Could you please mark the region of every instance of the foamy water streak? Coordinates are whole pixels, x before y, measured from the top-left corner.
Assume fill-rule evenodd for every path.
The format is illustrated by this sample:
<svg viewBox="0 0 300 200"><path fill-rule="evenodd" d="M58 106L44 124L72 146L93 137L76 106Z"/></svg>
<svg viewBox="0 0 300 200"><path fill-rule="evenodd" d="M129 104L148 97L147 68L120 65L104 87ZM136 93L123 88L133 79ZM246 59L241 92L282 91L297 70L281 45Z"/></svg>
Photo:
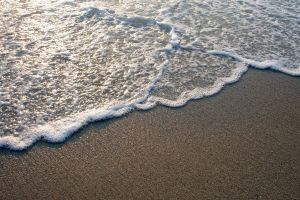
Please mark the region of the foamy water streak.
<svg viewBox="0 0 300 200"><path fill-rule="evenodd" d="M264 69L268 68L296 76L300 75L299 63L300 59L300 3L296 1L263 0L259 1L247 0L242 1L193 0L144 1L140 0L116 1L97 1L34 0L26 2L6 1L0 2L0 146L15 149L23 149L41 139L58 143L89 122L121 116L135 109L149 109L159 104L175 107L182 106L192 99L198 99L218 93L226 84L236 82L249 67Z"/></svg>

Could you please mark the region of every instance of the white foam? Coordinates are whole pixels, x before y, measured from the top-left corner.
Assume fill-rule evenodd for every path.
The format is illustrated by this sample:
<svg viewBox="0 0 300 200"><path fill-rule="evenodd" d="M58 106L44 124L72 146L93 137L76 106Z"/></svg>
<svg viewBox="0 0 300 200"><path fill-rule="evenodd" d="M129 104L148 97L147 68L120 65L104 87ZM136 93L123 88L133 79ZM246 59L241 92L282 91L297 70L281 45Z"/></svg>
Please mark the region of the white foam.
<svg viewBox="0 0 300 200"><path fill-rule="evenodd" d="M258 67L256 68L264 69L276 66L279 67L279 65L274 65L278 62L259 62L246 59L231 53L220 51L208 51L209 54L219 55L232 57L246 64L241 64L239 68L236 68L230 77L219 79L213 86L203 90L195 89L187 93L183 94L176 101L150 96L151 91L155 86L156 82L163 76L163 72L168 63L167 61L160 66L160 69L158 74L146 90L145 96L137 99L136 101L123 104L119 104L107 109L91 110L71 116L62 120L59 120L36 128L22 137L5 136L0 138L0 147L6 147L15 150L21 150L26 148L41 139L51 142L62 142L72 134L84 126L91 122L98 121L111 118L120 117L136 109L145 110L150 109L159 104L171 107L180 107L185 105L189 101L211 96L221 91L224 86L238 81L241 77L248 69L247 65ZM285 73L285 70L281 70L275 67L275 69ZM293 72L291 75L300 75Z"/></svg>
<svg viewBox="0 0 300 200"><path fill-rule="evenodd" d="M20 137L9 136L5 136L0 138L0 147L4 147L9 148L15 150L22 150L30 146L37 141L41 139L45 140L49 142L62 142L67 138L73 133L81 128L91 122L117 117L119 117L132 110L132 107L128 105L118 105L106 110L91 110L83 112L73 116L70 116L62 120L58 120L52 123L47 124L36 128L29 132L28 132Z"/></svg>
<svg viewBox="0 0 300 200"><path fill-rule="evenodd" d="M149 106L145 106L146 110L147 109L151 108L158 104L164 105L170 107L179 107L184 106L187 102L191 100L195 100L211 96L218 93L219 92L228 84L230 84L238 81L242 76L248 69L247 65L242 64L238 66L240 67L235 69L230 77L223 78L218 80L215 84L210 87L206 89L199 89L197 88L193 90L186 93L180 94L182 95L178 98L179 99L174 101L162 98L156 97L150 97L147 102L148 104L149 102ZM137 107L143 109L144 107Z"/></svg>
<svg viewBox="0 0 300 200"><path fill-rule="evenodd" d="M154 2L146 5L143 1L136 0L123 5L120 3L103 1L78 3L74 1L61 1L53 5L44 5L45 9L42 13L35 10L44 8L39 0L36 7L32 6L24 13L36 13L31 18L25 17L20 25L23 31L16 38L26 38L33 41L24 44L22 40L9 43L5 42L7 49L0 50L8 55L10 59L18 61L15 67L5 63L0 78L13 76L2 82L6 85L0 87L0 106L6 106L14 112L0 113L5 121L0 121L0 127L18 131L4 135L5 130L0 130L0 147L22 150L39 140L45 140L51 142L61 142L88 123L122 116L134 110L147 110L159 105L174 107L184 106L188 101L214 95L227 85L239 80L249 67L274 70L294 76L300 76L299 56L296 43L298 36L293 34L294 26L286 34L290 34L289 48L273 44L275 40L263 35L270 32L277 36L277 26L283 26L279 18L274 24L271 18L254 6L238 5L244 1L235 2L203 0L203 2L170 0L165 2ZM255 32L251 32L255 25L253 13L265 18L264 27L258 22ZM230 23L237 23L241 21L249 26L249 35L244 37L245 31ZM14 54L13 49L28 46L27 55ZM33 38L28 37L35 31L36 27L41 27L41 32L46 32L45 35L34 34ZM246 43L256 31L260 34L253 43ZM52 9L57 11L57 16L53 13L44 17L44 13ZM269 42L265 49L258 45L264 40ZM231 13L236 9L241 9L236 19ZM39 63L38 68L32 67L32 62ZM0 27L0 31L4 32L11 29ZM3 11L9 11L9 4ZM52 20L48 27L48 17ZM281 57L286 57L291 60L287 61ZM31 97L38 99L30 102ZM294 13L289 11L289 17ZM0 17L0 22L6 20ZM44 117L52 119L47 121ZM104 4L107 8L101 8ZM60 30L66 30L63 34ZM289 66L289 62L294 64Z"/></svg>
<svg viewBox="0 0 300 200"><path fill-rule="evenodd" d="M241 56L234 53L224 51L214 50L210 50L212 51L207 51L207 53L214 55L231 57L232 58L239 61L244 63L252 67L260 69L267 69L269 68L278 71L294 76L300 76L300 66L296 68L290 68L284 67L284 65L285 59L273 60L268 60L261 62L245 58L244 58Z"/></svg>

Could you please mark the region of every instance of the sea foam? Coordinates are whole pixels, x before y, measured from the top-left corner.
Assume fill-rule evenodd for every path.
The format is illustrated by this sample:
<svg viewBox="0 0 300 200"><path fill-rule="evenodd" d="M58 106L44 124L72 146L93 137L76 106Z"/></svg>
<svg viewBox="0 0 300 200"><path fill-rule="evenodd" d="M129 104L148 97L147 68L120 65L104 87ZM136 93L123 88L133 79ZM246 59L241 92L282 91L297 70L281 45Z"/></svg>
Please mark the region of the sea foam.
<svg viewBox="0 0 300 200"><path fill-rule="evenodd" d="M249 67L274 70L294 76L300 76L300 61L299 43L300 39L297 7L291 7L290 1L270 3L272 1L217 1L207 0L199 1L172 0L161 2L147 2L134 0L123 3L103 1L88 1L82 2L64 0L51 3L42 0L24 5L19 2L16 7L8 2L0 10L1 53L0 58L0 146L21 151L40 139L52 142L62 142L74 132L91 122L118 117L135 110L147 110L159 105L178 107L185 105L189 100L207 97L217 93L226 85L238 81ZM12 9L16 10L18 14L12 14ZM15 32L17 26L19 31Z"/></svg>

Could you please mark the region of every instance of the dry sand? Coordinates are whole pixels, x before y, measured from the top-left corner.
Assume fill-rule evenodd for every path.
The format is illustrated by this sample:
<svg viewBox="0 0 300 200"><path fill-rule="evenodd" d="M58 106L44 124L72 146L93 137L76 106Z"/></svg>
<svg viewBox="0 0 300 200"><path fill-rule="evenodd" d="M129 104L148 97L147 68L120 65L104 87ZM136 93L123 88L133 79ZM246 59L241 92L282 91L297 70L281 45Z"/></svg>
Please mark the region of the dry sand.
<svg viewBox="0 0 300 200"><path fill-rule="evenodd" d="M161 107L145 112L133 112L122 118L92 124L77 133L66 142L62 144L49 144L40 142L25 152L14 152L7 150L0 150L0 199L187 199L300 199L300 79L269 71L250 70L238 83L228 86L220 93L212 97L191 102L187 106L177 109Z"/></svg>

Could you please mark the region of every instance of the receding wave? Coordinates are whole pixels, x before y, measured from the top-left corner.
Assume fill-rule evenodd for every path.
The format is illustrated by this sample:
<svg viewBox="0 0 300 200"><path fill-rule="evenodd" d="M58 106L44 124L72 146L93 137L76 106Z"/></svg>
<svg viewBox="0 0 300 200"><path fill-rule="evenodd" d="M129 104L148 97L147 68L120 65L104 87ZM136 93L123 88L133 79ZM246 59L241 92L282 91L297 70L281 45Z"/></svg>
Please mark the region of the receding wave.
<svg viewBox="0 0 300 200"><path fill-rule="evenodd" d="M15 5L7 0L0 10L0 147L22 150L41 139L51 142L60 142L85 125L94 121L121 116L136 109L149 109L159 104L174 107L184 106L189 100L210 96L220 91L225 85L239 80L249 67L274 70L294 76L300 76L300 34L299 11L300 4L296 1L259 1L245 0L241 1L191 0L170 0L162 2L154 1L131 0L125 3L117 1L43 1L35 0Z"/></svg>

